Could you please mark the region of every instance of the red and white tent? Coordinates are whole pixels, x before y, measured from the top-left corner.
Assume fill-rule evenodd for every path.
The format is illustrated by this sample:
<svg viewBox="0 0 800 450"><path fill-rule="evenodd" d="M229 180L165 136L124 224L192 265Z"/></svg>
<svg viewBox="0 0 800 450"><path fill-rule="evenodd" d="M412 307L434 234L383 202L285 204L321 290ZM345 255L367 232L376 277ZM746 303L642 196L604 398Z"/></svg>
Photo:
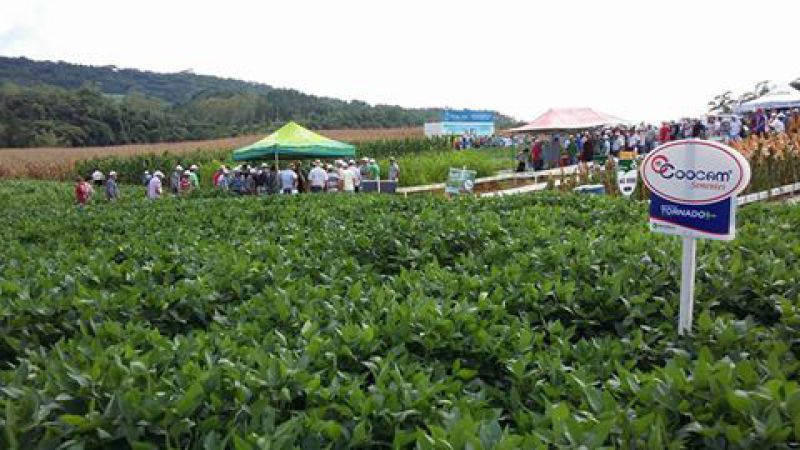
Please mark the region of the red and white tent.
<svg viewBox="0 0 800 450"><path fill-rule="evenodd" d="M630 123L623 119L607 114L596 111L590 108L551 108L537 118L533 121L523 126L508 130L514 132L540 132L566 130L577 130L594 128L602 126L624 124Z"/></svg>

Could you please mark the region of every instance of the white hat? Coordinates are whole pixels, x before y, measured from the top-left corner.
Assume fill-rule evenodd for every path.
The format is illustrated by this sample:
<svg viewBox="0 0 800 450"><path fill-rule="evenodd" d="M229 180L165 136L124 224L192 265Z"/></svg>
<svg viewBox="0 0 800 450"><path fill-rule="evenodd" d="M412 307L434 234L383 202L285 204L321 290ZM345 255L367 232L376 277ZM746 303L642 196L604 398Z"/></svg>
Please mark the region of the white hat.
<svg viewBox="0 0 800 450"><path fill-rule="evenodd" d="M375 159L370 159L369 162L371 163L375 163L376 162Z"/></svg>
<svg viewBox="0 0 800 450"><path fill-rule="evenodd" d="M183 173L183 175L188 175L186 176L190 175L191 172L189 170L185 170Z"/></svg>
<svg viewBox="0 0 800 450"><path fill-rule="evenodd" d="M177 171L182 171L184 170L182 166L181 165L177 165L175 169Z"/></svg>
<svg viewBox="0 0 800 450"><path fill-rule="evenodd" d="M196 164L192 164L190 167L190 170L195 171L199 169L199 168Z"/></svg>
<svg viewBox="0 0 800 450"><path fill-rule="evenodd" d="M254 168L250 168L249 171L250 174L254 174L256 173L256 169Z"/></svg>
<svg viewBox="0 0 800 450"><path fill-rule="evenodd" d="M151 173L147 170L145 170L144 173L145 175L149 175Z"/></svg>
<svg viewBox="0 0 800 450"><path fill-rule="evenodd" d="M117 172L113 171L110 171L109 174L110 177L113 177L117 175Z"/></svg>
<svg viewBox="0 0 800 450"><path fill-rule="evenodd" d="M350 160L348 164L352 165L355 164L355 160L351 159Z"/></svg>
<svg viewBox="0 0 800 450"><path fill-rule="evenodd" d="M164 176L164 175L161 171L157 170L156 170L153 175L153 176L161 178L165 177Z"/></svg>
<svg viewBox="0 0 800 450"><path fill-rule="evenodd" d="M264 168L268 167L268 164L267 163L263 163L262 162L261 167Z"/></svg>

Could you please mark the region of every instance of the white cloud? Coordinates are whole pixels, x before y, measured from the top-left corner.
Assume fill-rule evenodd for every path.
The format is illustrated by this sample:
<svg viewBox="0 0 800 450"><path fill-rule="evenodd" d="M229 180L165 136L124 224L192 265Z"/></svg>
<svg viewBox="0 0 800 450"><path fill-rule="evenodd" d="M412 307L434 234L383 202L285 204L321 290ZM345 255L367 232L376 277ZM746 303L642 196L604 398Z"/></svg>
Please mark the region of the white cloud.
<svg viewBox="0 0 800 450"><path fill-rule="evenodd" d="M800 2L775 0L754 13L753 4L736 1L693 1L641 2L624 0L539 2L489 1L322 1L300 0L275 2L228 0L224 2L154 1L118 2L91 0L21 2L17 0L0 0L0 50L3 54L165 71L193 68L197 72L252 80L326 96L412 106L446 106L496 109L529 120L550 106L590 106L622 117L654 120L699 113L712 96L728 89L741 91L764 79L787 81L800 75L792 38Z"/></svg>

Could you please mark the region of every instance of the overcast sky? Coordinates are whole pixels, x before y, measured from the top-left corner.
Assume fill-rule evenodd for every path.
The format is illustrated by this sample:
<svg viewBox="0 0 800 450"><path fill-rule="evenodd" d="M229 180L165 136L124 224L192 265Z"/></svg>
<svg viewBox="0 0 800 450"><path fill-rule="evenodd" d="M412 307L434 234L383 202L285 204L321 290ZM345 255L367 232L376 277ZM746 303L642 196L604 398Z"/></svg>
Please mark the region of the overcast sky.
<svg viewBox="0 0 800 450"><path fill-rule="evenodd" d="M765 79L784 82L800 77L800 53L797 40L800 0L772 0L760 2L697 0L681 1L565 0L539 1L347 0L221 1L0 0L0 55L136 68L164 72L192 69L197 73L226 76L297 89L312 94L414 107L492 108L528 121L550 107L587 106L631 120L671 118L700 113L712 96L729 89L738 93Z"/></svg>

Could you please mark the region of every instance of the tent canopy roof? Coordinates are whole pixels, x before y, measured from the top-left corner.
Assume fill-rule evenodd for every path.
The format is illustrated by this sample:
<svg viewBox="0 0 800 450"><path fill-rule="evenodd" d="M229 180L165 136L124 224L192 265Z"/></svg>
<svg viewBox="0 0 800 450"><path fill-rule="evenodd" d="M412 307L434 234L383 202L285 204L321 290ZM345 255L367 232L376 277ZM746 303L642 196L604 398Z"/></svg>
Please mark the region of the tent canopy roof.
<svg viewBox="0 0 800 450"><path fill-rule="evenodd" d="M552 131L561 130L576 130L592 128L608 125L625 124L630 122L614 116L596 111L590 108L551 108L537 118L533 121L520 127L511 129L512 132Z"/></svg>
<svg viewBox="0 0 800 450"><path fill-rule="evenodd" d="M767 109L800 107L800 91L787 84L783 84L773 89L764 95L756 99L741 104L736 110L740 112L754 111L760 108Z"/></svg>
<svg viewBox="0 0 800 450"><path fill-rule="evenodd" d="M349 157L355 156L355 147L326 137L313 132L291 121L265 138L252 144L233 151L233 161L240 161L266 159L276 157L286 157L298 159L303 158L326 158Z"/></svg>

